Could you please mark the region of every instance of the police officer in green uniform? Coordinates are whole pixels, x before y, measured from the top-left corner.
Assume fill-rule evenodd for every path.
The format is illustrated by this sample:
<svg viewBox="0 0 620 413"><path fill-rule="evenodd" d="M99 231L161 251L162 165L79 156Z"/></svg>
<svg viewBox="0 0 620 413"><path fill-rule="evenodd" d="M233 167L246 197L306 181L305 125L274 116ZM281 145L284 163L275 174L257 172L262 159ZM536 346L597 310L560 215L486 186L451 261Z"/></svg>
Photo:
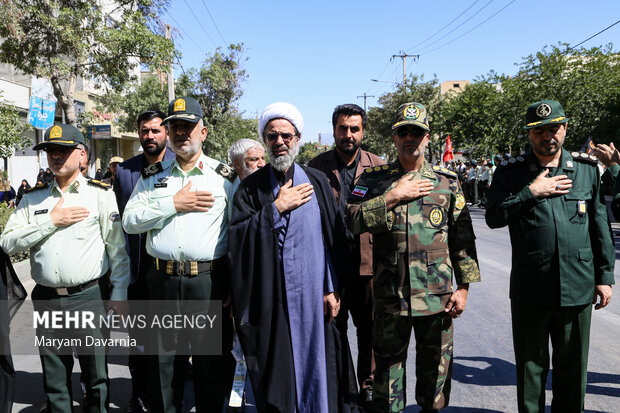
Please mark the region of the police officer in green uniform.
<svg viewBox="0 0 620 413"><path fill-rule="evenodd" d="M604 308L611 299L614 274L615 253L604 198L600 188L600 178L596 158L585 153L569 152L562 148L568 120L560 103L551 99L534 102L527 110L525 123L532 151L502 163L495 173L489 193L486 221L491 229L508 225L512 246L512 268L510 282L513 338L517 373L517 398L519 412L545 412L545 385L549 368L549 338L553 349L552 363L553 369L552 380L553 398L551 407L554 412L583 412L586 388L591 306L595 302L595 309Z"/></svg>
<svg viewBox="0 0 620 413"><path fill-rule="evenodd" d="M124 247L124 239L115 196L108 185L84 178L80 172L80 162L86 156L84 136L74 125L54 125L45 132L45 141L32 148L46 150L49 166L56 176L51 183L35 187L25 194L19 206L10 218L0 240L0 245L7 253L12 254L29 249L32 278L36 283L32 296L36 311L81 309L94 312L97 321L105 312L101 285L107 284L106 272L110 271L109 279L113 287L108 308L125 315L127 311L126 297L130 274L129 263ZM40 347L45 391L48 397L48 411L66 413L72 410L71 383L73 360L71 353L57 351L52 347ZM86 391L87 412L107 412L109 389L104 347L89 350L77 348ZM95 338L103 338L103 331L97 329L88 331ZM53 330L39 329L38 336L54 334Z"/></svg>
<svg viewBox="0 0 620 413"><path fill-rule="evenodd" d="M347 223L354 233L371 232L374 236L374 280L375 320L373 338L376 366L373 399L370 411L381 412L400 412L406 408L406 382L405 365L412 327L416 338L416 400L424 412L435 412L448 405L451 382L453 343L453 319L459 317L465 309L470 282L480 281L472 224L456 174L444 168L430 166L424 157L430 134L426 109L419 103L407 103L400 106L395 115L392 129L394 143L398 151L398 159L392 164L367 169L358 182L347 205ZM452 270L458 287L453 291Z"/></svg>
<svg viewBox="0 0 620 413"><path fill-rule="evenodd" d="M207 129L204 125L202 108L194 98L180 97L170 103L167 117L161 122L168 128L170 145L177 158L150 165L144 170L125 208L122 220L126 233L147 233L146 249L154 261L146 279L150 300L173 300L180 303L184 300L226 300L229 292L226 260L229 216L234 192L234 172L230 167L202 154L202 145L207 135ZM230 352L232 345L232 318L223 316L222 356L193 355L192 369L197 412L220 412L233 380L235 364ZM156 412L181 411L186 374L187 356L181 357L174 351L162 351L158 354L154 374L150 376L151 409ZM157 333L155 338L161 342L162 335ZM192 349L201 344L193 342Z"/></svg>

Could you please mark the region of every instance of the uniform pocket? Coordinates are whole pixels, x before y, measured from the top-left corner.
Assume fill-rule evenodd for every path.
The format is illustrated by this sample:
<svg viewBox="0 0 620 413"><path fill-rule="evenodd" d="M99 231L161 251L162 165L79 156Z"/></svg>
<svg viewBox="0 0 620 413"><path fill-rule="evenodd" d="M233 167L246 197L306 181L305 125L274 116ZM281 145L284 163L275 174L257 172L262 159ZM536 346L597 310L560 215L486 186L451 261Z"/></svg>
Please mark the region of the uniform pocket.
<svg viewBox="0 0 620 413"><path fill-rule="evenodd" d="M438 249L427 251L427 278L428 282L427 287L430 294L444 294L452 291L452 268L448 249Z"/></svg>

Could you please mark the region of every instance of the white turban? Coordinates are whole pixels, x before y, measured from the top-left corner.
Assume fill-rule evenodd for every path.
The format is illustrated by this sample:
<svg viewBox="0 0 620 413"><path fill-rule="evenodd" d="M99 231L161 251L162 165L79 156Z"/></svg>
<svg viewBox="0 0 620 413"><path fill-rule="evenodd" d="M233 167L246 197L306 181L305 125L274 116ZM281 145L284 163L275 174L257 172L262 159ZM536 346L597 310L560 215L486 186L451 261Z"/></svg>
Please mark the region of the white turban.
<svg viewBox="0 0 620 413"><path fill-rule="evenodd" d="M300 135L302 134L304 125L303 117L297 108L291 104L286 102L276 102L267 106L261 115L259 122L259 134L262 140L263 138L263 132L265 127L271 120L281 118L285 119L292 123Z"/></svg>

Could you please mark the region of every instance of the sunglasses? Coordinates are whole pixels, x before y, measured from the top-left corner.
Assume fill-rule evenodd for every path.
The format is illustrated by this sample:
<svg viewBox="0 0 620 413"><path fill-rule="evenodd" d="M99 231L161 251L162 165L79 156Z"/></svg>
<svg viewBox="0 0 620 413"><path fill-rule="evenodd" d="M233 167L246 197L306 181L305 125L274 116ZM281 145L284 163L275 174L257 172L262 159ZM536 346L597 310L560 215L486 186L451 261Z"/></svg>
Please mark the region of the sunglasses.
<svg viewBox="0 0 620 413"><path fill-rule="evenodd" d="M417 127L399 127L396 131L397 136L400 138L404 138L408 136L409 135L416 137L424 136L427 132L427 131L421 128Z"/></svg>
<svg viewBox="0 0 620 413"><path fill-rule="evenodd" d="M291 141L296 135L297 134L291 133L277 133L273 132L275 133L267 133L266 136L267 140L272 141L277 141L278 137L282 137L282 140L287 143Z"/></svg>

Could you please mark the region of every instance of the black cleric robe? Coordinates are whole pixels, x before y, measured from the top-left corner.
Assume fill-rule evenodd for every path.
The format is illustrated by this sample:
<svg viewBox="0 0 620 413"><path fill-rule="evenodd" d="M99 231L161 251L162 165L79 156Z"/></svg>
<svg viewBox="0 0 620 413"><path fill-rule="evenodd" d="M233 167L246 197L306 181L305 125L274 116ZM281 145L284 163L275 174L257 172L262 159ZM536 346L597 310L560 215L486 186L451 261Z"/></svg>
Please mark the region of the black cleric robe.
<svg viewBox="0 0 620 413"><path fill-rule="evenodd" d="M8 255L0 248L0 396L0 413L11 413L15 387L15 372L12 360L9 336L9 330L10 320L16 312L27 295L25 290L13 268Z"/></svg>
<svg viewBox="0 0 620 413"><path fill-rule="evenodd" d="M228 242L229 248L232 300L237 332L244 354L258 411L271 412L294 413L296 409L296 388L291 339L289 330L284 282L278 257L278 236L274 228L273 207L274 197L271 184L270 171L271 166L267 165L242 181L235 195ZM329 413L341 413L356 412L357 385L346 334L341 334L335 322L329 323L325 321L325 332ZM345 285L344 278L348 276L350 260L346 249L344 220L335 203L328 180L323 172L307 167L302 167L312 184L321 214L321 226L324 245L330 252L340 287Z"/></svg>

